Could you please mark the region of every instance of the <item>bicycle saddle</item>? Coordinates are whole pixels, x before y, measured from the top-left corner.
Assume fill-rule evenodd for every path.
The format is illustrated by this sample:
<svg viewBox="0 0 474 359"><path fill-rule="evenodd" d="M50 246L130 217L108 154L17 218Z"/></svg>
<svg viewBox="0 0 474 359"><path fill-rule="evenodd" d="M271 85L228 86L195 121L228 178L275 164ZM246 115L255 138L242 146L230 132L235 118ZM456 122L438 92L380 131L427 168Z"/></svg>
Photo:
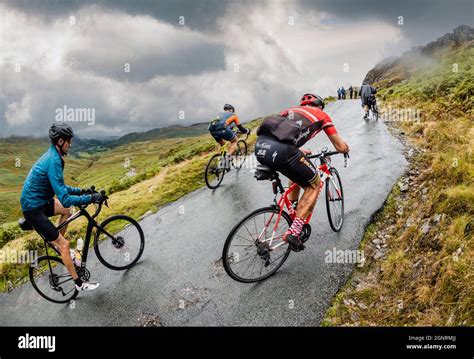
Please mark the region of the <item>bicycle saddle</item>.
<svg viewBox="0 0 474 359"><path fill-rule="evenodd" d="M272 180L278 178L278 174L273 170L270 167L262 165L258 165L256 170L254 176L258 181L263 180Z"/></svg>
<svg viewBox="0 0 474 359"><path fill-rule="evenodd" d="M25 231L29 230L33 230L33 229L32 225L23 218L20 218L18 221L18 223L21 229Z"/></svg>

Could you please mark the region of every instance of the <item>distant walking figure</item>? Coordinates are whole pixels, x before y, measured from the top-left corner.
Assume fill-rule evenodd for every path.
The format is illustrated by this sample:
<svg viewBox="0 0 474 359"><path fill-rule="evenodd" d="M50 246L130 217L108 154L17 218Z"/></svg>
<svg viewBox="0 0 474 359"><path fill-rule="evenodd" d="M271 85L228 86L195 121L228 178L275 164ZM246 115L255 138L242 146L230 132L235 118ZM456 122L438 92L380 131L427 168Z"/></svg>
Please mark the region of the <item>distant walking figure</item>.
<svg viewBox="0 0 474 359"><path fill-rule="evenodd" d="M338 99L339 101L341 98L341 90L339 87L337 91Z"/></svg>
<svg viewBox="0 0 474 359"><path fill-rule="evenodd" d="M346 99L346 91L343 86L342 88L341 86L341 97L342 99Z"/></svg>
<svg viewBox="0 0 474 359"><path fill-rule="evenodd" d="M353 97L353 89L351 85L349 88L350 99L354 98Z"/></svg>

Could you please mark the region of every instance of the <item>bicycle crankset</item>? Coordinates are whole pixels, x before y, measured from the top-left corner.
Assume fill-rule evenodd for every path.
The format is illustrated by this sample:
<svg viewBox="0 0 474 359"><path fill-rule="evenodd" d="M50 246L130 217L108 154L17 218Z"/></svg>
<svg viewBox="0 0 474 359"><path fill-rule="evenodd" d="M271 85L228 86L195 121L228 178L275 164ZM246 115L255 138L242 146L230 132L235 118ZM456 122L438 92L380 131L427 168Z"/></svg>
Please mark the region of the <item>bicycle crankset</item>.
<svg viewBox="0 0 474 359"><path fill-rule="evenodd" d="M88 270L84 267L81 267L77 268L76 266L76 271L78 275L82 280L87 281L90 279L90 271Z"/></svg>
<svg viewBox="0 0 474 359"><path fill-rule="evenodd" d="M308 224L304 224L301 233L300 238L303 243L307 241L309 238L311 234L311 226Z"/></svg>

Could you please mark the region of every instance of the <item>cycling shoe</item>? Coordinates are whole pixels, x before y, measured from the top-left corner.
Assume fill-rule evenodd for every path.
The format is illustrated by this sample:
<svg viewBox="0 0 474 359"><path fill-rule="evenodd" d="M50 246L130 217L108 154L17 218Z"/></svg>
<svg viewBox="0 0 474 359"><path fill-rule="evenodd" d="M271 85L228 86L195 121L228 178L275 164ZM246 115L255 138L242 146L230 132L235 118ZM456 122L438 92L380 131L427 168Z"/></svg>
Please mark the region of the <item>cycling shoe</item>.
<svg viewBox="0 0 474 359"><path fill-rule="evenodd" d="M290 244L290 247L293 251L298 252L305 249L305 247L303 243L300 239L299 236L296 236L290 233L287 233L283 238L284 241Z"/></svg>

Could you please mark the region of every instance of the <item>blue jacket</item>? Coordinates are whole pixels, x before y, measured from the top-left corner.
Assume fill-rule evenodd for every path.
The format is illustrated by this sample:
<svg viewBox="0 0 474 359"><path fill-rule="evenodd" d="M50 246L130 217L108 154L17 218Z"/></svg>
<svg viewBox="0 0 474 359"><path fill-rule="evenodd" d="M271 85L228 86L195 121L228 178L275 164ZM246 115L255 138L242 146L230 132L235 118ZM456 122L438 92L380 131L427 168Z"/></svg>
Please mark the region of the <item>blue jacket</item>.
<svg viewBox="0 0 474 359"><path fill-rule="evenodd" d="M55 147L52 144L49 149L34 165L30 171L24 183L20 200L22 211L26 211L36 209L43 206L56 195L61 204L66 208L79 205L91 203L91 195L80 195L80 189L65 185L63 176L64 162L62 158Z"/></svg>

